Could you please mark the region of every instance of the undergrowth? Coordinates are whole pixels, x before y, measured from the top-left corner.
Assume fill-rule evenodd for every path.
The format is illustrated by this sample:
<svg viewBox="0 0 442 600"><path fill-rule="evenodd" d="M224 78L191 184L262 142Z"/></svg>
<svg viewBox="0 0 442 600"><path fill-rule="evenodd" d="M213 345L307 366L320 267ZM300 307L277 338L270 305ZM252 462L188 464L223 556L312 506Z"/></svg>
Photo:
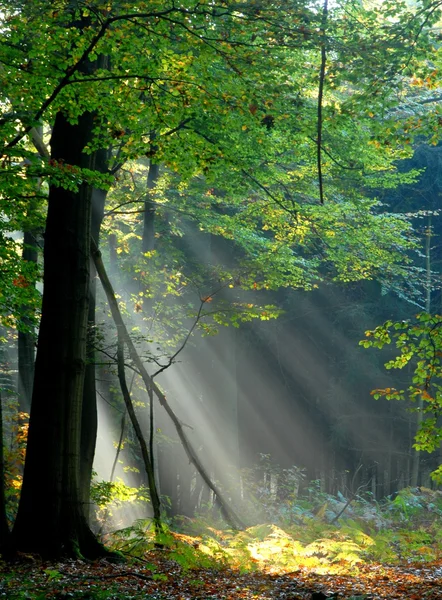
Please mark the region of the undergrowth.
<svg viewBox="0 0 442 600"><path fill-rule="evenodd" d="M269 574L297 573L297 578L305 577L307 572L319 577L338 575L352 575L349 580L362 582L365 564L399 565L429 562L442 558L442 492L419 488L408 488L379 504L364 497L355 497L349 504L343 496L333 497L323 493L292 500L286 504L278 521L253 525L240 532L220 526L221 520L211 518L213 512L193 518L182 518L165 526L162 535L155 534L150 520L138 520L131 526L106 535L104 541L110 547L123 553L128 559L127 565L115 567L105 562L98 565L93 573L84 562L58 563L48 566L31 557L35 565L28 579L13 566L7 567L0 578L0 600L130 600L166 599L175 581L187 582L189 597L202 598L210 597L205 593L215 580L222 582L228 573L236 573L250 581L256 576L262 583L262 572ZM145 580L133 579L129 590L126 576L132 572L150 579L154 596L143 590Z"/></svg>
<svg viewBox="0 0 442 600"><path fill-rule="evenodd" d="M217 570L231 568L246 572L261 569L271 572L294 572L305 567L320 573L357 573L359 565L369 562L379 562L390 564L433 561L442 557L442 492L421 488L406 488L393 499L387 499L381 504L355 497L337 521L333 518L341 509L344 500L325 495L321 496L322 506L314 508L314 502L298 504L294 510L296 517L252 526L243 531L235 531L214 526L207 517L179 520L175 530L169 529L159 538L154 536L150 521L137 521L132 527L123 529L107 536L106 543L130 556L142 557L156 545L160 544L167 550L168 556L184 569L205 568Z"/></svg>

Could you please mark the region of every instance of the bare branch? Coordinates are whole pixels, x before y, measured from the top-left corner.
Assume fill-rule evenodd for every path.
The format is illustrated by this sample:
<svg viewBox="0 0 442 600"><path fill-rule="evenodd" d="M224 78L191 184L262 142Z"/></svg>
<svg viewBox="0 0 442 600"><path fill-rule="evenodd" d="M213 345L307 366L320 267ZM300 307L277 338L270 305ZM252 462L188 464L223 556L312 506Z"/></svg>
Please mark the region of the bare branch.
<svg viewBox="0 0 442 600"><path fill-rule="evenodd" d="M227 503L218 487L210 478L196 453L184 432L182 424L169 404L166 397L148 373L133 343L122 318L112 285L108 277L101 258L101 254L96 245L95 241L91 238L91 253L99 277L107 297L112 316L117 328L119 340L123 341L128 348L130 356L140 373L147 390L151 389L171 419L188 457L210 489L215 493L219 502L223 515L232 527L236 528L238 527L243 528L244 526L241 520Z"/></svg>

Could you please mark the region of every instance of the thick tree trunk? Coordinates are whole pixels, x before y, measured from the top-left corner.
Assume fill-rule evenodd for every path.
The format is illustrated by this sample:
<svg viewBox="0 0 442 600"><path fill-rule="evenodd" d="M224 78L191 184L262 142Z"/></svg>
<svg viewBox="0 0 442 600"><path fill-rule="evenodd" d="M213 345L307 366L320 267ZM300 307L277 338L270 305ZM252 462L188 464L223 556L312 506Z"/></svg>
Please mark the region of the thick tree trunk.
<svg viewBox="0 0 442 600"><path fill-rule="evenodd" d="M88 319L88 332L87 355L83 397L81 435L80 478L81 497L84 508L86 518L89 522L90 504L90 489L95 451L98 424L96 386L96 369L95 364L96 360L95 343L96 338L95 325L96 299L96 270L92 259L90 259L90 285ZM104 208L107 191L94 188L92 192L91 236L98 245L100 229L104 214ZM107 172L109 152L105 149L94 152L94 168L101 173Z"/></svg>
<svg viewBox="0 0 442 600"><path fill-rule="evenodd" d="M44 285L42 315L38 344L27 450L22 492L12 539L14 548L24 551L36 552L44 556L81 553L88 556L97 555L101 548L89 529L85 519L80 490L80 448L83 392L86 361L86 345L90 284L90 249L91 189L83 182L77 192L50 185L44 252ZM87 113L80 116L77 125L70 124L62 113L57 113L51 140L51 159L63 169L68 165L94 169L93 158L82 153L90 138L93 126L93 114Z"/></svg>

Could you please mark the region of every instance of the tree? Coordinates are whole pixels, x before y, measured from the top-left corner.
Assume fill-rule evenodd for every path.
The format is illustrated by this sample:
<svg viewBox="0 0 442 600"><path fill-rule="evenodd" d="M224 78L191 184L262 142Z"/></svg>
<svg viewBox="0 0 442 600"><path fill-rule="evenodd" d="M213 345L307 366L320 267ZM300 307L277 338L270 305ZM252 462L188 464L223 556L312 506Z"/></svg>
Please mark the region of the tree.
<svg viewBox="0 0 442 600"><path fill-rule="evenodd" d="M179 186L192 192L179 203L201 230L235 241L239 255L234 270L216 269L204 277L211 283L221 275L224 284L249 290L290 286L309 289L324 277L347 281L378 275L388 278L403 274L401 250L410 247L406 220L381 213L375 203L349 191L349 181L334 176L351 166L351 157L342 151L343 168L332 149L346 147L346 139L362 154L352 179L361 185L367 170L372 175L385 167L392 170L392 181L397 179L391 162L404 151L398 146L368 143L386 132L366 114L365 103L330 87L329 103L325 109L324 80L324 49L327 41L339 55L340 19L324 22L325 11L296 2L253 6L220 2L219 6L185 0L178 3L62 2L53 7L4 2L5 28L1 50L4 112L0 122L6 141L1 150L6 165L1 193L29 205L29 190L36 175L50 178L44 254L44 291L23 489L12 541L18 549L56 555L63 552L93 556L103 552L86 524L85 505L92 453L90 449L81 475L80 439L85 432L82 417L94 402L93 393L85 394L87 326L90 304L90 257L93 190L106 190L114 173L126 162L146 155L186 176ZM50 160L30 152L25 140L44 119L52 127ZM286 127L292 114L283 111L288 101L301 118ZM280 25L283 12L295 11L289 26ZM246 320L255 312L268 319L268 311L239 310ZM401 56L406 30L400 30L397 56ZM376 106L393 99L380 90ZM226 322L223 306L216 311L218 322ZM100 64L101 56L109 56L111 69ZM360 72L356 60L351 71L353 78ZM357 115L361 126L351 127ZM17 215L17 205L11 205L11 214ZM329 132L323 129L329 118Z"/></svg>
<svg viewBox="0 0 442 600"><path fill-rule="evenodd" d="M15 546L33 551L41 551L45 554L56 554L63 550L69 553L80 551L93 556L94 539L88 528L81 499L79 476L82 403L86 360L87 321L90 289L89 258L91 215L91 186L82 181L77 189L67 190L54 183L50 186L45 236L44 290L27 451L23 485L18 514L13 533ZM71 168L90 169L93 165L93 155L84 154L85 146L90 142L94 116L90 111L82 114L75 125L69 123L66 116L59 112L56 117L51 138L51 159L56 165L65 163ZM46 494L35 495L36 486L42 486Z"/></svg>
<svg viewBox="0 0 442 600"><path fill-rule="evenodd" d="M101 551L87 525L80 486L80 459L81 419L87 406L82 407L85 371L86 334L89 303L89 257L91 237L91 200L93 187L98 186L93 177L97 152L109 143L108 138L99 139L97 148L90 148L97 141L94 120L101 115L94 105L96 98L87 106L81 106L77 98L70 105L68 93L56 112L51 138L51 157L49 163L51 177L45 237L44 292L38 347L28 446L23 487L18 514L13 533L13 542L16 548L38 551L46 555L83 552L90 556ZM103 23L98 19L98 31L81 51L82 40L75 34L85 35L91 22L88 14L80 10L79 21L75 21L77 12L68 8L57 35L71 34L66 49L81 52L73 65L67 67L61 80L34 116L36 120L69 82L73 74L82 74L84 81L93 74L99 80L92 59L92 50L114 21L121 17L110 17ZM26 126L3 147L6 152L17 146L30 127ZM143 19L187 11L173 8L141 15ZM41 495L36 503L34 490L42 483L50 499L49 503ZM40 477L40 467L43 461L47 464L46 477ZM56 345L59 331L63 331L63 346ZM57 298L60 292L63 302Z"/></svg>

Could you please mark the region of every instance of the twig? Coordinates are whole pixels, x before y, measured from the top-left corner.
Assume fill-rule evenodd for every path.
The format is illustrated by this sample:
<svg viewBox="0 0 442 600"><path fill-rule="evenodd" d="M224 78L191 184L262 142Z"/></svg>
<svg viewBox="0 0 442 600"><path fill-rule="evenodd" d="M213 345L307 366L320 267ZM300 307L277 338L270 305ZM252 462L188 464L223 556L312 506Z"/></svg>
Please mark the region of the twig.
<svg viewBox="0 0 442 600"><path fill-rule="evenodd" d="M201 299L201 303L197 314L195 318L194 322L185 337L181 345L174 354L170 357L168 362L166 365L162 365L160 369L159 369L152 375L152 379L159 375L162 372L171 366L173 362L178 355L184 349L186 345L197 325L200 320L202 312L202 309L206 301ZM212 295L208 297L214 297Z"/></svg>
<svg viewBox="0 0 442 600"><path fill-rule="evenodd" d="M334 517L330 523L333 524L339 519L351 503L356 495L357 495L357 492L353 492L351 491L349 498L346 503L345 505L339 513ZM352 482L352 488L357 474L363 466L361 462L353 475ZM359 491L359 487L358 490L356 491Z"/></svg>
<svg viewBox="0 0 442 600"><path fill-rule="evenodd" d="M109 579L121 577L134 577L139 578L146 581L152 581L154 577L134 572L122 571L112 574L106 574L100 575L96 574L92 575L85 574L79 575L67 573L68 572L58 570L58 573L68 578L73 579L97 579L95 580Z"/></svg>

